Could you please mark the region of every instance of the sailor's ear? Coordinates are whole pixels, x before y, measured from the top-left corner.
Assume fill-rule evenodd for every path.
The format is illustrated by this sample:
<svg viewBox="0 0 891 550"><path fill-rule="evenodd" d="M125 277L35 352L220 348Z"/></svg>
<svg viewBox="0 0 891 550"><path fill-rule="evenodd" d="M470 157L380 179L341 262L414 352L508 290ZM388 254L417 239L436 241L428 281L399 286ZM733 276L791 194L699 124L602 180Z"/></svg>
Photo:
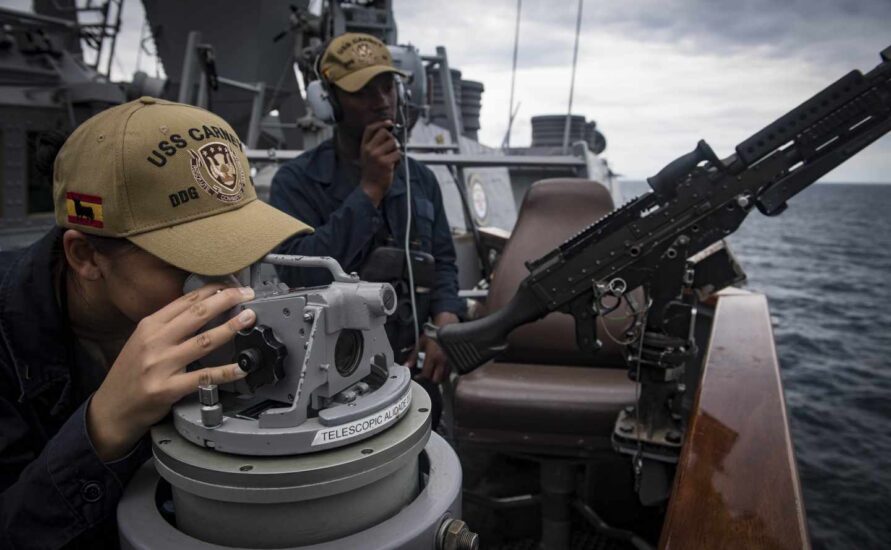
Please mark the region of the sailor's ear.
<svg viewBox="0 0 891 550"><path fill-rule="evenodd" d="M63 247L65 258L70 269L80 277L86 280L94 281L102 278L102 272L97 262L97 251L82 232L72 229L67 229L63 236Z"/></svg>

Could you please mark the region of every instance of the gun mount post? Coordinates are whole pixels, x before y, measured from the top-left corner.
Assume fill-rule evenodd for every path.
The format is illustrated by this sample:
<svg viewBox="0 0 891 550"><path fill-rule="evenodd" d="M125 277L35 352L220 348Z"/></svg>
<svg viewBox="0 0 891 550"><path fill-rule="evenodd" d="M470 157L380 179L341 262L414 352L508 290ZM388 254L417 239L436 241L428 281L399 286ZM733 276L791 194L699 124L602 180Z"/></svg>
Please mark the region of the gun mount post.
<svg viewBox="0 0 891 550"><path fill-rule="evenodd" d="M663 253L661 276L646 284L650 300L643 328L627 347L627 359L629 366L629 376L640 385L640 393L636 404L620 412L615 424L612 436L613 446L618 452L635 457L635 461L642 465L637 474L646 470L645 459L672 464L677 462L683 440L684 418L681 409L685 388L683 382L687 363L697 355L694 334L696 295L693 291L694 267L688 259L688 248L692 239L685 235L679 235ZM652 501L660 501L667 497L670 485L649 480L645 492Z"/></svg>

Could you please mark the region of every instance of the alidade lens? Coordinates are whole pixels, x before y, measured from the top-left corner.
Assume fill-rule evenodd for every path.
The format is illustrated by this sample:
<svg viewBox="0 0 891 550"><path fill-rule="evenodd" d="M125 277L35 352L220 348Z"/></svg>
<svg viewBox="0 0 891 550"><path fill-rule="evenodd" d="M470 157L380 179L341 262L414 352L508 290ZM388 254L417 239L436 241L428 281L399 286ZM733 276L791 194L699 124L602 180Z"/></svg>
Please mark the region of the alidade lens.
<svg viewBox="0 0 891 550"><path fill-rule="evenodd" d="M363 337L360 331L353 329L345 329L339 334L335 347L335 366L337 370L342 376L346 377L352 374L358 366L362 356L363 348Z"/></svg>

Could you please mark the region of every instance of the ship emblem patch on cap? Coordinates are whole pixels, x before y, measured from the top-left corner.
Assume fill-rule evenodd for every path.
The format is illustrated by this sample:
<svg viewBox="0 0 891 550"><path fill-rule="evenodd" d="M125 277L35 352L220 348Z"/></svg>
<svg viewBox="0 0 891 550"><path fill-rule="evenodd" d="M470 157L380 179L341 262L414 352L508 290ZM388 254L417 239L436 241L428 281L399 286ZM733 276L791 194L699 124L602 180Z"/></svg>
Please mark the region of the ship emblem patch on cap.
<svg viewBox="0 0 891 550"><path fill-rule="evenodd" d="M66 199L67 219L69 223L93 227L98 229L104 228L102 204L102 198L98 196L71 192L66 192Z"/></svg>
<svg viewBox="0 0 891 550"><path fill-rule="evenodd" d="M245 178L242 164L233 153L228 144L220 142L210 142L199 148L197 152L189 149L191 171L194 179L202 189L218 200L229 203L237 202L242 198L245 182Z"/></svg>
<svg viewBox="0 0 891 550"><path fill-rule="evenodd" d="M363 42L359 42L354 48L354 52L358 59L364 61L372 56L373 52L371 48L367 43Z"/></svg>

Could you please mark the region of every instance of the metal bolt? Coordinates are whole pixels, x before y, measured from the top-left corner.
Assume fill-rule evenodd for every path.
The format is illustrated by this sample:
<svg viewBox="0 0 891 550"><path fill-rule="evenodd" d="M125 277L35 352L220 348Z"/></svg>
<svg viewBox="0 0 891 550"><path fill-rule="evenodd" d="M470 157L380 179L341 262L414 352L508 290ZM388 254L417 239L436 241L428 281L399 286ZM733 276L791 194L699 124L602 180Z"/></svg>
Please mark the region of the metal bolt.
<svg viewBox="0 0 891 550"><path fill-rule="evenodd" d="M470 530L464 521L456 519L446 519L440 527L437 548L439 550L477 550L479 547L479 536Z"/></svg>
<svg viewBox="0 0 891 550"><path fill-rule="evenodd" d="M201 407L200 414L202 424L208 428L213 428L221 425L223 421L223 415L222 406L218 403L214 405L204 405Z"/></svg>
<svg viewBox="0 0 891 550"><path fill-rule="evenodd" d="M739 195L736 200L737 204L739 207L744 209L748 207L750 203L750 198L746 195Z"/></svg>
<svg viewBox="0 0 891 550"><path fill-rule="evenodd" d="M314 318L314 316L312 312L305 312L303 318L305 322L309 323L313 322Z"/></svg>

